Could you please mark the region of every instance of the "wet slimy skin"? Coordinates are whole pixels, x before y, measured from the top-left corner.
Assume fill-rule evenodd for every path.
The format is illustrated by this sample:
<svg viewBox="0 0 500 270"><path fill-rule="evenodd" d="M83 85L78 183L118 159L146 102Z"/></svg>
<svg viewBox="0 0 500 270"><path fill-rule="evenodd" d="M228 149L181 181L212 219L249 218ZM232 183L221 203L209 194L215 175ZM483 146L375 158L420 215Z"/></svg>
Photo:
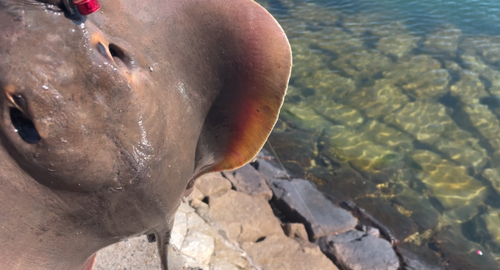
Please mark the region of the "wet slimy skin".
<svg viewBox="0 0 500 270"><path fill-rule="evenodd" d="M239 167L252 158L263 145L276 121L285 93L290 73L291 57L289 44L280 26L262 7L250 0L173 0L160 1L100 0L101 10L79 21L70 20L63 2L48 0L43 3L32 0L0 0L0 167L0 269L91 269L95 254L99 249L129 237L147 234L156 236L163 266L167 268L166 249L174 215L181 199L197 177L205 173Z"/></svg>

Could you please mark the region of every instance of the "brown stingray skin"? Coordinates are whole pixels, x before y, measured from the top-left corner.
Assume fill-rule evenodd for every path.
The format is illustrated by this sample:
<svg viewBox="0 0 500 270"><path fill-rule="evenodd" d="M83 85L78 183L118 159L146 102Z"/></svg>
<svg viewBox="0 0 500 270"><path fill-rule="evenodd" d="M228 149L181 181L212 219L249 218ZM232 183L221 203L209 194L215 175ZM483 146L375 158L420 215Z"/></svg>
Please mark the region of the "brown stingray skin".
<svg viewBox="0 0 500 270"><path fill-rule="evenodd" d="M101 10L89 16L83 25L76 24L57 11L57 7L38 4L33 0L0 0L0 135L0 269L86 269L92 266L95 254L99 249L129 237L152 233L156 234L162 256L175 213L183 193L190 182L203 173L239 167L251 159L263 145L276 121L286 90L291 68L291 52L285 34L270 14L252 0L100 0ZM19 136L11 120L11 108L16 108L32 121L41 137L38 143L28 143Z"/></svg>

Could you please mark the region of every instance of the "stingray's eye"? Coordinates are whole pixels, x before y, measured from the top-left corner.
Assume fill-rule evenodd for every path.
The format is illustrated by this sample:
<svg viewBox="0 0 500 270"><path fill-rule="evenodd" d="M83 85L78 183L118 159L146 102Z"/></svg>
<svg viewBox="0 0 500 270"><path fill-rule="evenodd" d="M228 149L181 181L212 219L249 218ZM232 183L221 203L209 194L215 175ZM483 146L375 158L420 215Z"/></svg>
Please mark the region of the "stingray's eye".
<svg viewBox="0 0 500 270"><path fill-rule="evenodd" d="M32 144L38 143L41 138L33 122L20 110L16 108L10 108L10 116L11 122L16 131L21 138L26 142ZM11 97L16 104L21 108L26 109L26 102L24 98L20 95L15 95Z"/></svg>

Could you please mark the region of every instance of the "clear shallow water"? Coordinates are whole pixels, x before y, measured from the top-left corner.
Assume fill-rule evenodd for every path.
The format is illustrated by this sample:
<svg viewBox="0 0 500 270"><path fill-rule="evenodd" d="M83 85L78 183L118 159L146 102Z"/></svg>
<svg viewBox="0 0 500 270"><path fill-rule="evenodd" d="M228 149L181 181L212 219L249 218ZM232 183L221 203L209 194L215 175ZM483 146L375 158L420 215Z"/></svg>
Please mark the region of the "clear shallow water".
<svg viewBox="0 0 500 270"><path fill-rule="evenodd" d="M337 201L353 200L386 225L401 242L400 247L411 251L430 263L453 269L500 269L500 82L500 1L363 1L325 1L268 0L259 2L277 17L289 37L294 55L294 63L289 90L278 125L269 140L285 166L298 177L304 177L316 183L318 187Z"/></svg>

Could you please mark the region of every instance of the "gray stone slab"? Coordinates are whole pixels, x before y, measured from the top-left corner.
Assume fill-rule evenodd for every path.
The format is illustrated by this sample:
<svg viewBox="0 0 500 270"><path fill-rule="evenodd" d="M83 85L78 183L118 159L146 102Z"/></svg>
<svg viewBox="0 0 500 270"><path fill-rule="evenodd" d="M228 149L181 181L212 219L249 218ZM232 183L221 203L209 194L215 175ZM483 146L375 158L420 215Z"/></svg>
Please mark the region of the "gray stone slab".
<svg viewBox="0 0 500 270"><path fill-rule="evenodd" d="M234 188L238 191L253 196L261 196L265 199L269 201L272 197L272 192L267 185L263 175L252 166L248 164L236 170L224 172L225 177L230 180Z"/></svg>
<svg viewBox="0 0 500 270"><path fill-rule="evenodd" d="M274 165L270 162L266 160L260 159L258 161L258 171L262 173L266 178L266 180L275 179L285 179L289 177L288 173L284 170Z"/></svg>
<svg viewBox="0 0 500 270"><path fill-rule="evenodd" d="M345 270L363 270L367 269L374 270L397 270L400 266L398 258L390 243L384 239L378 238L360 231L353 230L342 234L323 237L318 240L318 244L323 252Z"/></svg>
<svg viewBox="0 0 500 270"><path fill-rule="evenodd" d="M356 219L347 211L335 205L329 200L309 181L300 179L293 179L292 181L277 179L270 180L270 186L273 191L277 203L277 207L292 221L304 223L308 232L310 239L316 239L323 236L332 235L348 231L354 228L357 223Z"/></svg>

